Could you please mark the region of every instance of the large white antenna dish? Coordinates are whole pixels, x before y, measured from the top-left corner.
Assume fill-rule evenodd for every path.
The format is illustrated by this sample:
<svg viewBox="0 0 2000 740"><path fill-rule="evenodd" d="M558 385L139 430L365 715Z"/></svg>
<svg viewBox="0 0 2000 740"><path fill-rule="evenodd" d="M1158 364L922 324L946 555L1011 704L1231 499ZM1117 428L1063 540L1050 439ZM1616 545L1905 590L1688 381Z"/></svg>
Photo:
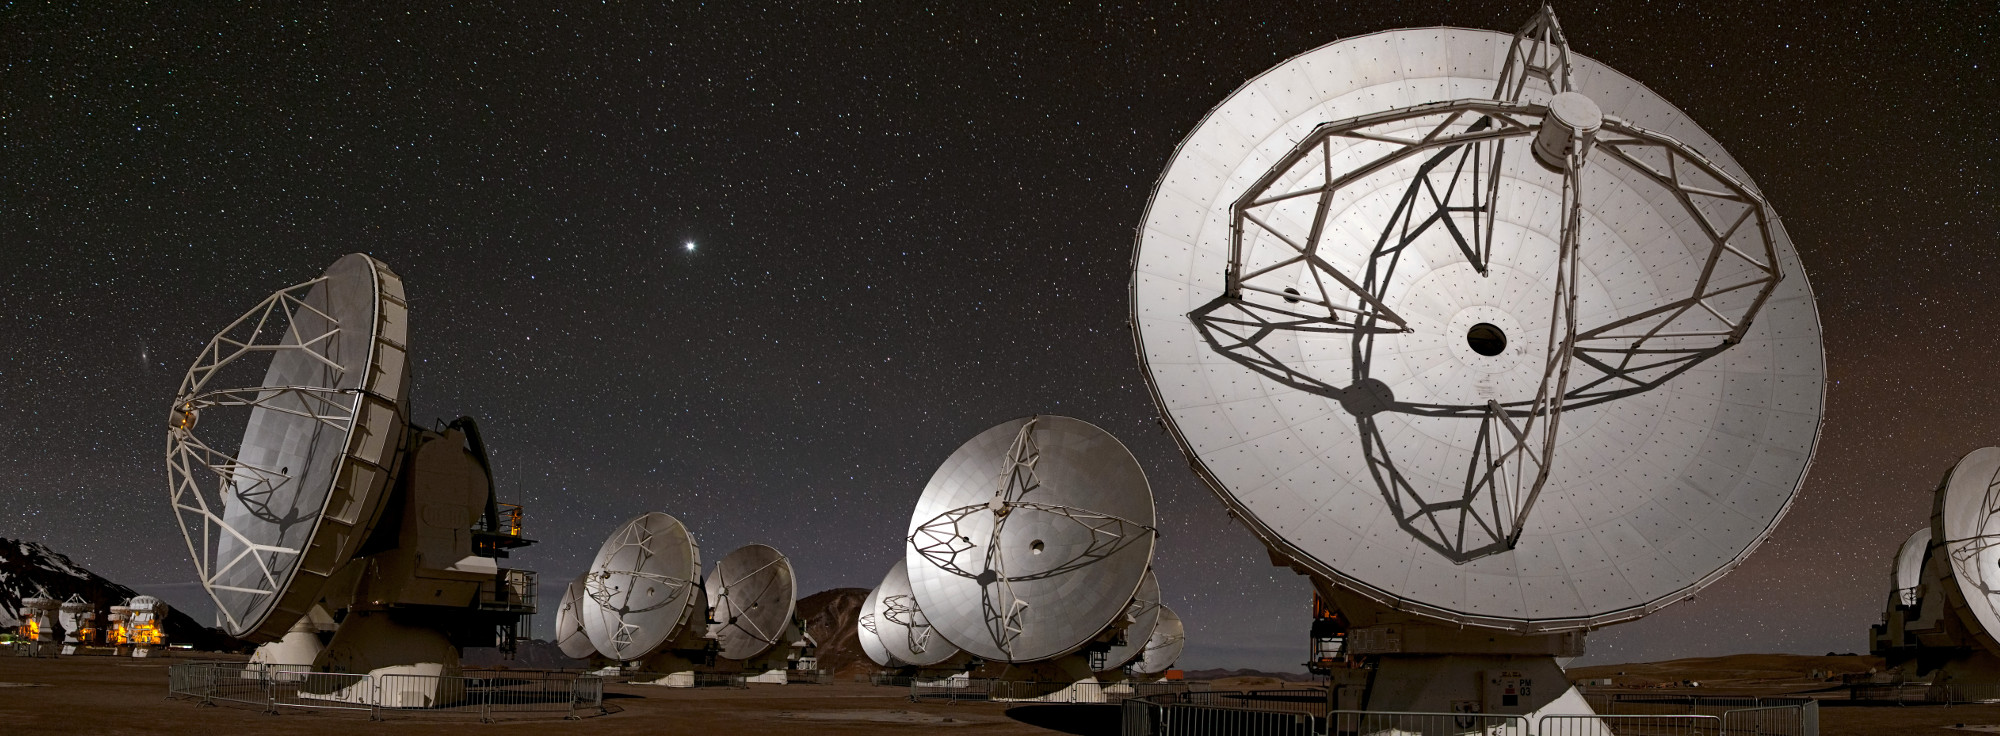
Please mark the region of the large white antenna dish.
<svg viewBox="0 0 2000 740"><path fill-rule="evenodd" d="M203 585L217 604L219 623L232 635L263 643L253 663L281 655L310 658L320 670L439 679L457 674L460 647L489 645L513 648L523 616L534 613L535 573L499 567L498 559L533 542L522 536L520 508L496 500L491 462L475 421L464 416L432 430L408 425L407 307L400 278L375 259L357 253L339 259L320 277L275 293L212 338L187 372L167 421L170 498ZM402 706L447 700L449 681L412 679L396 696L372 696L350 684L337 687L315 699ZM157 644L166 606L139 596L123 624L139 643ZM341 614L333 639L320 650L311 649L327 613Z"/></svg>
<svg viewBox="0 0 2000 740"><path fill-rule="evenodd" d="M901 664L915 666L930 666L949 660L960 654L960 650L938 634L914 596L904 561L899 561L888 572L873 593L877 600L871 613L878 638L888 654Z"/></svg>
<svg viewBox="0 0 2000 740"><path fill-rule="evenodd" d="M1102 663L1107 669L1125 665L1139 655L1144 649L1158 622L1162 608L1160 587L1153 571L1149 569L1125 611L1124 619L1129 623L1118 632L1122 644L1115 642L1105 647Z"/></svg>
<svg viewBox="0 0 2000 740"><path fill-rule="evenodd" d="M574 659L588 658L596 653L588 634L583 627L582 617L588 604L585 588L586 575L580 575L568 584L558 609L555 632L555 642L565 656Z"/></svg>
<svg viewBox="0 0 2000 740"><path fill-rule="evenodd" d="M681 522L667 514L654 512L640 515L621 525L601 546L585 578L585 592L591 608L584 608L582 623L595 651L614 660L634 660L652 652L688 623L699 586L700 554L692 536Z"/></svg>
<svg viewBox="0 0 2000 740"><path fill-rule="evenodd" d="M721 657L733 660L746 660L768 651L778 643L792 623L796 608L796 580L789 560L773 547L760 544L751 544L734 550L722 559L705 580L704 589L718 625L713 634L719 642Z"/></svg>
<svg viewBox="0 0 2000 740"><path fill-rule="evenodd" d="M878 614L880 586L871 590L863 602L857 620L857 636L866 657L877 666L888 668L900 667L906 664L889 654L880 634L880 618Z"/></svg>
<svg viewBox="0 0 2000 740"><path fill-rule="evenodd" d="M1931 535L1946 558L1947 568L1942 569L1944 595L1959 619L1989 653L2000 653L2000 598L2000 447L1985 447L1967 454L1953 469L1936 494Z"/></svg>
<svg viewBox="0 0 2000 740"><path fill-rule="evenodd" d="M60 604L58 620L63 630L68 636L67 641L74 642L76 633L81 629L85 616L91 614L94 610L93 605L86 601L78 594L73 594L70 598Z"/></svg>
<svg viewBox="0 0 2000 740"><path fill-rule="evenodd" d="M956 450L930 479L914 511L905 558L913 593L932 626L947 642L986 660L1018 663L1042 660L1072 653L1101 631L1128 605L1150 563L1156 537L1152 496L1143 471L1129 451L1110 434L1086 422L1061 416L1034 416L1009 421L982 432Z"/></svg>
<svg viewBox="0 0 2000 740"><path fill-rule="evenodd" d="M1184 625L1180 617L1170 608L1163 605L1158 608L1159 615L1153 631L1145 641L1142 653L1128 668L1130 673L1149 676L1162 674L1172 667L1182 654L1185 641Z"/></svg>
<svg viewBox="0 0 2000 740"><path fill-rule="evenodd" d="M1904 606L1916 606L1923 575L1924 558L1930 548L1931 528L1927 526L1913 533L1899 548L1892 567L1892 587L1897 601Z"/></svg>
<svg viewBox="0 0 2000 740"><path fill-rule="evenodd" d="M392 478L390 464L404 437L407 413L406 310L401 280L379 261L355 253L337 260L321 277L274 293L210 340L184 378L169 420L167 463L173 507L203 585L216 602L220 625L233 636L259 642L276 641L313 605L330 575L351 560L371 533Z"/></svg>
<svg viewBox="0 0 2000 740"><path fill-rule="evenodd" d="M1636 618L1696 592L1745 559L1791 504L1815 449L1823 403L1823 360L1814 303L1788 235L1747 174L1694 121L1635 80L1569 49L1547 8L1518 35L1447 27L1393 31L1341 40L1282 63L1235 90L1183 141L1156 187L1138 235L1130 294L1138 357L1165 422L1202 478L1270 548L1318 577L1400 612L1521 633L1578 630Z"/></svg>

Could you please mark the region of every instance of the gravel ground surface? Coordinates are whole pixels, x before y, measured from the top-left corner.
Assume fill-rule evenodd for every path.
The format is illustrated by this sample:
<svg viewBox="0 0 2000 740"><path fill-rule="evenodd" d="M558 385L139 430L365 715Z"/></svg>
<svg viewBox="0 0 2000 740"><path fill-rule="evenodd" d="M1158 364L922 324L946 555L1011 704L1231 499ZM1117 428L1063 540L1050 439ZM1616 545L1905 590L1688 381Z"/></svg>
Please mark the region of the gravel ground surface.
<svg viewBox="0 0 2000 740"><path fill-rule="evenodd" d="M249 707L199 706L191 700L166 698L167 668L175 659L143 660L94 656L36 659L0 656L0 735L98 734L234 735L238 734L391 735L741 735L745 734L994 735L1118 734L1118 712L1113 706L1012 706L979 702L953 704L909 702L906 690L846 682L829 685L752 686L745 689L679 689L611 683L606 685L607 714L583 719L512 720L483 724L474 719L402 719L375 722L360 713L291 711L273 716ZM1820 714L1823 733L1831 735L2000 735L2000 705L1952 706L1823 706ZM1277 688L1241 680L1217 681L1215 688Z"/></svg>
<svg viewBox="0 0 2000 740"><path fill-rule="evenodd" d="M906 690L853 683L689 689L606 683L607 715L577 720L512 720L483 724L476 720L404 719L375 722L358 712L302 712L270 715L256 709L230 706L199 706L192 700L166 698L168 665L175 660L138 660L95 656L36 659L0 656L0 734L165 734L169 735L260 734L363 735L397 734L561 735L870 734L1117 734L1117 708L1108 706L1013 706L985 703L911 703Z"/></svg>

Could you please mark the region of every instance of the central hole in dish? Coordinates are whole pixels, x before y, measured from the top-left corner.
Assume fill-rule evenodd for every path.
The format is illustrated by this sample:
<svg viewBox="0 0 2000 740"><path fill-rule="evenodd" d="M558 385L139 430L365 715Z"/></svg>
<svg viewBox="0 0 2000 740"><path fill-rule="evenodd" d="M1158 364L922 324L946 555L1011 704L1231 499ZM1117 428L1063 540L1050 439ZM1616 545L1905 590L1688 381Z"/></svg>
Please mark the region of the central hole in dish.
<svg viewBox="0 0 2000 740"><path fill-rule="evenodd" d="M1480 323L1471 327L1467 334L1466 339L1468 346L1480 355L1489 357L1498 355L1506 348L1507 338L1503 331L1498 327L1489 323Z"/></svg>
<svg viewBox="0 0 2000 740"><path fill-rule="evenodd" d="M1030 547L1033 554L1041 554L1044 549L1044 542L1038 539L1031 542Z"/></svg>

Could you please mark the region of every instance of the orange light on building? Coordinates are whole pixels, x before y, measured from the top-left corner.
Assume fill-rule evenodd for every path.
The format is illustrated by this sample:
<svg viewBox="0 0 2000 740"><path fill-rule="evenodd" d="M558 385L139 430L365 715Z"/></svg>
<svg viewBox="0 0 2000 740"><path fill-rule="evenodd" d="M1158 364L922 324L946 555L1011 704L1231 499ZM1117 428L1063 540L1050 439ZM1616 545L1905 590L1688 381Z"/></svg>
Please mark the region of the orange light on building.
<svg viewBox="0 0 2000 740"><path fill-rule="evenodd" d="M136 645L163 645L163 635L157 627L148 623L135 626L130 635L129 641Z"/></svg>
<svg viewBox="0 0 2000 740"><path fill-rule="evenodd" d="M129 636L126 624L121 621L114 623L106 638L106 644L113 645L121 645L129 642Z"/></svg>
<svg viewBox="0 0 2000 740"><path fill-rule="evenodd" d="M31 617L23 621L20 635L24 640L35 641L40 639L40 631L37 619Z"/></svg>

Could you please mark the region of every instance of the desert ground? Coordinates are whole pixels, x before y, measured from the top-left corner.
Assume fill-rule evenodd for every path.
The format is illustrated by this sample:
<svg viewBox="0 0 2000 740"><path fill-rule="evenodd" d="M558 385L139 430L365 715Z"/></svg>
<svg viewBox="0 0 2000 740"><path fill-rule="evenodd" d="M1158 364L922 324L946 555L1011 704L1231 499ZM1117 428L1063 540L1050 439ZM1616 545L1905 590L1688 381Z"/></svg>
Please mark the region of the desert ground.
<svg viewBox="0 0 2000 740"><path fill-rule="evenodd" d="M440 734L518 735L915 734L1117 734L1116 707L1012 706L984 703L911 703L906 689L871 686L865 683L682 689L612 683L605 685L607 714L578 720L512 720L483 724L475 720L406 719L372 722L364 716L327 712L269 715L255 709L226 706L201 707L191 700L166 698L168 666L177 659L136 659L92 656L37 659L0 656L0 733L32 735L55 734L123 735L128 734L302 734L327 735Z"/></svg>
<svg viewBox="0 0 2000 740"><path fill-rule="evenodd" d="M835 684L686 689L607 683L605 715L577 720L513 720L484 724L475 720L405 719L378 722L339 712L267 714L251 708L198 705L191 700L166 698L168 666L180 657L141 660L94 656L36 659L0 656L0 726L7 734L307 734L330 735L434 734L528 735L629 734L851 734L994 735L1117 734L1119 714L1114 706L1043 706L909 701L907 691L846 680ZM1730 656L1574 669L1573 678L1612 677L1623 685L1605 690L1625 693L1810 694L1838 699L1837 683L1810 677L1813 672L1867 666L1866 657ZM1820 710L1824 734L1919 735L2000 733L2000 705L1916 706L1827 704ZM1215 681L1216 689L1277 688L1300 685L1262 677L1237 677ZM1661 686L1689 680L1700 682L1701 687Z"/></svg>

